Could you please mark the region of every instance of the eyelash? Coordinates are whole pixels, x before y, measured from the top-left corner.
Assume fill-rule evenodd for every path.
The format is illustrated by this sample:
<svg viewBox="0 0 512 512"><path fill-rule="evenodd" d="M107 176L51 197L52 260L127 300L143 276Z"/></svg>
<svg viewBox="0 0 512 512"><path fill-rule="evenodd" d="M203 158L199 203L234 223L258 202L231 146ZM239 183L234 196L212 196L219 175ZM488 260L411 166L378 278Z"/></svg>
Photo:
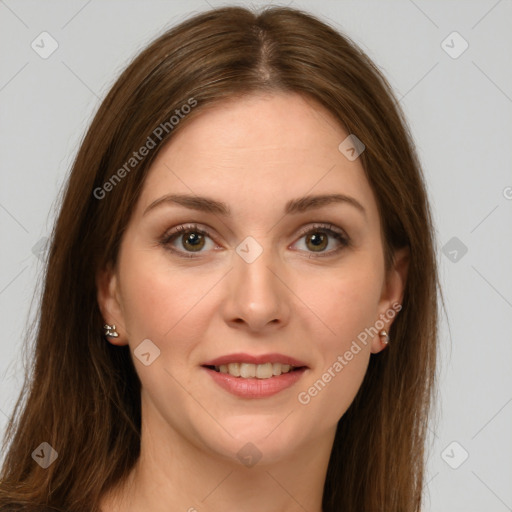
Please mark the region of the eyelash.
<svg viewBox="0 0 512 512"><path fill-rule="evenodd" d="M175 228L170 232L165 233L159 242L163 247L183 258L196 258L200 257L201 251L197 253L198 255L177 250L171 247L170 244L175 239L187 233L197 233L212 238L209 232L201 228L196 224L182 225ZM350 240L345 234L331 229L332 224L317 224L300 231L299 239L309 234L319 232L326 233L340 242L341 247L327 252L316 253L312 252L310 257L327 257L332 256L350 245Z"/></svg>

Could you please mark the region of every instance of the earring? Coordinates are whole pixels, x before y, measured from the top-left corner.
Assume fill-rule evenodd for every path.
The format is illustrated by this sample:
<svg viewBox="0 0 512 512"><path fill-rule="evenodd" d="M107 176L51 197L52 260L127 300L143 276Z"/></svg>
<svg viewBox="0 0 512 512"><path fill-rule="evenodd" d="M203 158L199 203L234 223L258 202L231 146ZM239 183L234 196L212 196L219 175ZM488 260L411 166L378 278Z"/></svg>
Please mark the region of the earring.
<svg viewBox="0 0 512 512"><path fill-rule="evenodd" d="M113 324L114 325L105 324L103 327L105 332L104 333L105 336L115 338L119 337L119 335L116 330L116 326Z"/></svg>
<svg viewBox="0 0 512 512"><path fill-rule="evenodd" d="M385 345L388 345L390 340L388 333L384 330L382 330L379 332L379 336L384 339L382 339L382 343Z"/></svg>

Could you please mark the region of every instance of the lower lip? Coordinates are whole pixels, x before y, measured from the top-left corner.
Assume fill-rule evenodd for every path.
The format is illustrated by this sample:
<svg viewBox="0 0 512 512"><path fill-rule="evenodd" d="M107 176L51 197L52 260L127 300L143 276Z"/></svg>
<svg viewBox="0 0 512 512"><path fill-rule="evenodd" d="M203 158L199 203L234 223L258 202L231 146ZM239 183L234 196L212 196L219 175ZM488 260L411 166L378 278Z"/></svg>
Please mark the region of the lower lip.
<svg viewBox="0 0 512 512"><path fill-rule="evenodd" d="M272 396L288 388L297 382L302 376L306 370L306 368L293 371L266 379L249 378L235 377L229 374L217 372L208 368L203 367L211 376L217 384L234 395L245 398L263 398Z"/></svg>

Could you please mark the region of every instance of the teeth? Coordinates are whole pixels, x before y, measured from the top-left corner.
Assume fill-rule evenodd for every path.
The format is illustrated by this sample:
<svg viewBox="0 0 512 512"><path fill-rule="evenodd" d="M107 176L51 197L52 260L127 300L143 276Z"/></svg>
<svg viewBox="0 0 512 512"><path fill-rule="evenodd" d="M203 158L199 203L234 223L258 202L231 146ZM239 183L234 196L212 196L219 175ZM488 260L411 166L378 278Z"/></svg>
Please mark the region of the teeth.
<svg viewBox="0 0 512 512"><path fill-rule="evenodd" d="M252 378L256 377L256 365L252 364L245 363L241 363L240 366L240 376L244 378Z"/></svg>
<svg viewBox="0 0 512 512"><path fill-rule="evenodd" d="M265 379L269 378L273 376L273 367L272 363L264 363L266 364L261 364L256 366L256 377L260 379Z"/></svg>
<svg viewBox="0 0 512 512"><path fill-rule="evenodd" d="M228 373L231 375L238 377L241 375L240 370L240 364L238 363L230 363L228 366Z"/></svg>
<svg viewBox="0 0 512 512"><path fill-rule="evenodd" d="M273 376L278 376L284 373L287 373L295 369L295 367L287 364L273 363L268 362L263 364L239 363L230 363L227 365L216 366L215 369L221 373L228 374L236 377L247 378L252 378L267 379Z"/></svg>

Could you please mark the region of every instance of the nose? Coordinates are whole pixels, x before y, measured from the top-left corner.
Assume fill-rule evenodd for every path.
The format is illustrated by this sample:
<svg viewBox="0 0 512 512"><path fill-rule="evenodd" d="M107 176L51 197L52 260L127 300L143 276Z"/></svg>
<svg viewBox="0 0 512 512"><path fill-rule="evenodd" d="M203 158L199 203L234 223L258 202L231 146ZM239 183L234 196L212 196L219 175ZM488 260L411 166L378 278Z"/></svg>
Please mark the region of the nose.
<svg viewBox="0 0 512 512"><path fill-rule="evenodd" d="M233 257L233 270L229 273L228 282L228 296L224 304L224 318L232 327L243 328L256 332L281 328L288 323L290 315L290 292L285 283L284 275L272 253L271 249L266 248L254 261L247 260L235 253Z"/></svg>

